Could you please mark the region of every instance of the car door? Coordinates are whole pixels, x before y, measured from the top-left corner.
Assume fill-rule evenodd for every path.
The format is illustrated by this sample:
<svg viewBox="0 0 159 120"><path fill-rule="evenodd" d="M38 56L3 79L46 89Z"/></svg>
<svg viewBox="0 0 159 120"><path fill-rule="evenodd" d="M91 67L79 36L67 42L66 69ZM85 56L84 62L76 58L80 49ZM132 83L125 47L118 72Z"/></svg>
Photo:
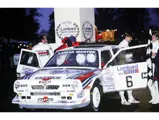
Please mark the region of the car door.
<svg viewBox="0 0 159 120"><path fill-rule="evenodd" d="M114 81L114 86L116 91L134 89L145 88L147 85L147 80L146 76L147 72L146 55L146 46L148 45L139 45L141 46L137 46L121 49L123 50L119 50L115 56L107 65L105 69L110 69L111 71L112 78Z"/></svg>
<svg viewBox="0 0 159 120"><path fill-rule="evenodd" d="M39 57L37 53L31 50L23 49L22 48L20 55L19 60L16 71L17 73L17 77L21 77L26 75L29 74L34 73L32 72L36 71L42 67Z"/></svg>
<svg viewBox="0 0 159 120"><path fill-rule="evenodd" d="M111 50L103 50L105 51L101 51L101 69L102 67L101 78L100 76L101 80L101 83L103 87L103 90L105 93L108 92L116 91L115 86L114 77L113 73L114 74L113 68L112 66L106 67L108 62L109 61L110 61L114 54L111 53Z"/></svg>

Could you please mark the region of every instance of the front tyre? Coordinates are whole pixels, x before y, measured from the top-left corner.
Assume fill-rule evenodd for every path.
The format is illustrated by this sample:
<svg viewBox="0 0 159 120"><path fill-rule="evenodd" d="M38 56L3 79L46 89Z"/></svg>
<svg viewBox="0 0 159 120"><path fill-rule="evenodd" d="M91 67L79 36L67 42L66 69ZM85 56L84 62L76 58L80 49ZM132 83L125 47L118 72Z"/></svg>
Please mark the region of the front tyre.
<svg viewBox="0 0 159 120"><path fill-rule="evenodd" d="M102 91L102 87L98 84L95 84L90 91L90 103L88 107L89 107L91 111L99 111L99 107L101 102Z"/></svg>

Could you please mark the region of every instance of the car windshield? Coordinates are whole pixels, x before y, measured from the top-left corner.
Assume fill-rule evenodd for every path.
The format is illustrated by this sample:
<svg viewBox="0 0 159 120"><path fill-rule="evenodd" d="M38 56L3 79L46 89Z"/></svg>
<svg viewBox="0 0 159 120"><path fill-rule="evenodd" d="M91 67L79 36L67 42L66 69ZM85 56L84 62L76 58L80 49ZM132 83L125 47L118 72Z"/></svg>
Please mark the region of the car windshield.
<svg viewBox="0 0 159 120"><path fill-rule="evenodd" d="M96 67L96 69L99 65L99 61L98 52L94 50L70 50L68 51L60 51L55 54L49 61L45 66L46 67L62 66L70 66L77 67L75 66L80 67Z"/></svg>

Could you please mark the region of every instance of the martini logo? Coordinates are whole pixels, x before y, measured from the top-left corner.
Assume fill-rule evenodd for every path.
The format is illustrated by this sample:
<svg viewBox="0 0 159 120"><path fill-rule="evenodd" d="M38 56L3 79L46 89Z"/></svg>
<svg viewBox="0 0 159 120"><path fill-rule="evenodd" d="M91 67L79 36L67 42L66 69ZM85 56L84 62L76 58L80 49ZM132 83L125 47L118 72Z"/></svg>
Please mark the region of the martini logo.
<svg viewBox="0 0 159 120"><path fill-rule="evenodd" d="M45 81L53 79L60 79L62 77L58 76L44 76L42 77L37 77L34 79L41 79Z"/></svg>
<svg viewBox="0 0 159 120"><path fill-rule="evenodd" d="M56 36L57 34L58 38L63 39L64 37L68 37L73 36L76 38L78 37L79 33L79 26L75 23L71 21L66 21L61 23L57 26L56 31Z"/></svg>
<svg viewBox="0 0 159 120"><path fill-rule="evenodd" d="M82 29L83 35L86 40L91 39L92 39L93 35L93 26L89 21L85 21L82 26Z"/></svg>
<svg viewBox="0 0 159 120"><path fill-rule="evenodd" d="M44 102L44 103L53 101L53 98L49 98L46 96L42 97L44 98L40 98L39 97L38 102Z"/></svg>

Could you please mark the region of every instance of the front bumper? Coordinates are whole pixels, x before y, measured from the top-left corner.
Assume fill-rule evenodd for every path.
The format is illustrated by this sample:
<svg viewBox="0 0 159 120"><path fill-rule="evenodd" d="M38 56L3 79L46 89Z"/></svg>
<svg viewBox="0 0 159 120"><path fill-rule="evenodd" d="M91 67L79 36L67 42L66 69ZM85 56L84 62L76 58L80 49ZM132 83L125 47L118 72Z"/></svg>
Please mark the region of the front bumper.
<svg viewBox="0 0 159 120"><path fill-rule="evenodd" d="M60 109L69 110L73 109L80 108L88 106L88 105L90 102L91 101L86 101L81 103L81 102L64 103L58 103L60 102L52 103L30 103L28 102L24 103L24 102L22 103L20 102L17 96L16 95L12 101L13 104L19 104L19 108L24 109L22 108L31 109Z"/></svg>

